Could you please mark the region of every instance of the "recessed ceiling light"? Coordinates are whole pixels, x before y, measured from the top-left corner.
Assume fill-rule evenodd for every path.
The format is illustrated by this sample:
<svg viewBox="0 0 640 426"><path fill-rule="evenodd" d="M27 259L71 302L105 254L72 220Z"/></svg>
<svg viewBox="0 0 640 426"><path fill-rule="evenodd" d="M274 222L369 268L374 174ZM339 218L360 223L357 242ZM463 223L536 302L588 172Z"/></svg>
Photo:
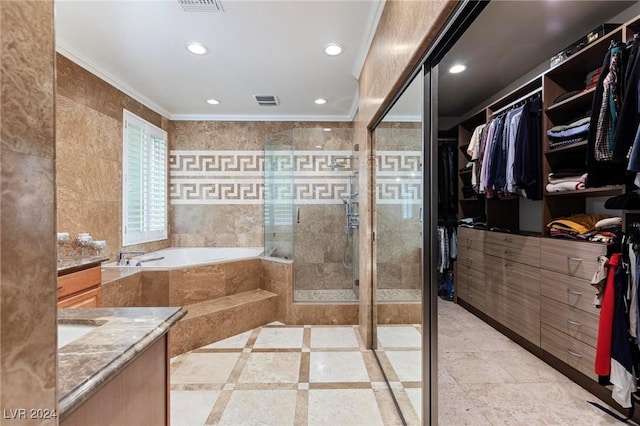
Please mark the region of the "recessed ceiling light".
<svg viewBox="0 0 640 426"><path fill-rule="evenodd" d="M323 131L326 132L330 132L333 130L330 128L323 128Z"/></svg>
<svg viewBox="0 0 640 426"><path fill-rule="evenodd" d="M327 55L331 56L335 56L340 55L343 51L344 50L343 46L337 43L328 43L330 44L326 45L324 50Z"/></svg>
<svg viewBox="0 0 640 426"><path fill-rule="evenodd" d="M208 51L207 47L197 42L189 42L186 47L188 51L194 54L199 55L203 55L207 53Z"/></svg>
<svg viewBox="0 0 640 426"><path fill-rule="evenodd" d="M207 103L212 105L216 105L220 104L220 101L216 99L210 99L206 100Z"/></svg>
<svg viewBox="0 0 640 426"><path fill-rule="evenodd" d="M322 105L327 103L327 100L322 98L319 98L314 101L314 102L319 105Z"/></svg>
<svg viewBox="0 0 640 426"><path fill-rule="evenodd" d="M455 64L457 65L453 65L449 70L449 72L455 74L460 73L466 70L466 65L460 64Z"/></svg>

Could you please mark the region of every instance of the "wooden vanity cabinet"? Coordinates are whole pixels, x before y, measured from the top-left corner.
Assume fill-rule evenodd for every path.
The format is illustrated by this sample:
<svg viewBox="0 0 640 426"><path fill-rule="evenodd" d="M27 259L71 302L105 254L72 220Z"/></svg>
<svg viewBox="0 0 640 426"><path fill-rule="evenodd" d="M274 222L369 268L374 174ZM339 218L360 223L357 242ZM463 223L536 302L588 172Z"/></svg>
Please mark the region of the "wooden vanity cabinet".
<svg viewBox="0 0 640 426"><path fill-rule="evenodd" d="M57 281L58 291L58 308L93 308L100 307L101 287L101 266L97 265L86 269L59 276Z"/></svg>

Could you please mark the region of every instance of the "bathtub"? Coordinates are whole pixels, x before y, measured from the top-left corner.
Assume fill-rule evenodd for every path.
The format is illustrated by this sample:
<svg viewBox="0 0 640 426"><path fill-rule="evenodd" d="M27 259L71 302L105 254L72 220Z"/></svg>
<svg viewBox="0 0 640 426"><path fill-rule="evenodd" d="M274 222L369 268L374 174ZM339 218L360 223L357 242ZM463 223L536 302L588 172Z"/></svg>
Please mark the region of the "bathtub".
<svg viewBox="0 0 640 426"><path fill-rule="evenodd" d="M147 253L142 255L131 257L130 267L135 267L137 261L159 257L164 257L164 259L144 262L136 268L147 270L166 270L221 263L256 258L262 255L263 251L263 247L180 247L176 248L169 248ZM101 265L104 268L116 268L123 267L115 262Z"/></svg>

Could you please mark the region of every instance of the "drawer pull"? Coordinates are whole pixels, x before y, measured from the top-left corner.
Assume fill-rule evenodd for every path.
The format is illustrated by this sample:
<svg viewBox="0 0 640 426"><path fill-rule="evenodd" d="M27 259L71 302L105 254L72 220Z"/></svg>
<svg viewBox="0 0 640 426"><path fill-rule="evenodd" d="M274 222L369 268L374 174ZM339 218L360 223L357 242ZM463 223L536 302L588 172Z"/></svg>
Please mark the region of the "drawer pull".
<svg viewBox="0 0 640 426"><path fill-rule="evenodd" d="M63 289L63 287L62 286L58 286L57 289L58 291L62 291Z"/></svg>
<svg viewBox="0 0 640 426"><path fill-rule="evenodd" d="M578 353L574 352L570 350L567 350L568 353L573 356L578 358L582 358L582 355Z"/></svg>
<svg viewBox="0 0 640 426"><path fill-rule="evenodd" d="M579 322L571 320L567 320L568 323L572 325L578 326L582 326L583 325Z"/></svg>
<svg viewBox="0 0 640 426"><path fill-rule="evenodd" d="M469 257L467 257L467 266L470 267L472 263L472 261L473 259Z"/></svg>
<svg viewBox="0 0 640 426"><path fill-rule="evenodd" d="M506 237L505 236L504 241L510 243L512 242L512 238L508 238Z"/></svg>
<svg viewBox="0 0 640 426"><path fill-rule="evenodd" d="M467 248L470 248L472 244L472 238L468 237L467 238Z"/></svg>
<svg viewBox="0 0 640 426"><path fill-rule="evenodd" d="M567 258L569 261L582 262L583 260L582 258L574 257L567 256Z"/></svg>
<svg viewBox="0 0 640 426"><path fill-rule="evenodd" d="M568 289L568 292L575 295L581 296L584 293L580 292L574 290Z"/></svg>
<svg viewBox="0 0 640 426"><path fill-rule="evenodd" d="M512 252L509 250L505 250L505 255L510 256L512 255Z"/></svg>

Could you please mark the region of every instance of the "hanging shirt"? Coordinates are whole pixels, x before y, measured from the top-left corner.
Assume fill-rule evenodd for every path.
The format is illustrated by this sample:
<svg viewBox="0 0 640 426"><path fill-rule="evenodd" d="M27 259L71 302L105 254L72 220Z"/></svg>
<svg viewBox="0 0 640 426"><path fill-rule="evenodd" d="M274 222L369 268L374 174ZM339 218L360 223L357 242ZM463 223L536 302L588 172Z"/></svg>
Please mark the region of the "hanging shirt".
<svg viewBox="0 0 640 426"><path fill-rule="evenodd" d="M508 128L507 147L506 174L506 192L514 194L518 192L515 180L514 173L515 151L516 136L523 108L519 107L508 114L507 119Z"/></svg>
<svg viewBox="0 0 640 426"><path fill-rule="evenodd" d="M611 372L611 360L612 338L613 321L615 304L615 272L617 267L620 262L621 255L618 253L613 253L609 261L609 269L607 273L607 279L604 292L599 320L596 351L595 366L595 372L598 376L605 377L609 376Z"/></svg>
<svg viewBox="0 0 640 426"><path fill-rule="evenodd" d="M599 161L610 161L613 157L616 137L615 130L617 122L617 116L620 110L621 103L619 89L619 81L618 81L621 63L622 51L621 47L611 49L611 61L608 73L603 82L603 93L598 120L596 132L595 149L595 159Z"/></svg>
<svg viewBox="0 0 640 426"><path fill-rule="evenodd" d="M467 153L470 157L473 163L472 168L472 176L471 183L474 188L477 188L478 182L478 158L480 149L482 134L486 127L486 123L482 125L478 126L474 129L469 145L467 149Z"/></svg>

